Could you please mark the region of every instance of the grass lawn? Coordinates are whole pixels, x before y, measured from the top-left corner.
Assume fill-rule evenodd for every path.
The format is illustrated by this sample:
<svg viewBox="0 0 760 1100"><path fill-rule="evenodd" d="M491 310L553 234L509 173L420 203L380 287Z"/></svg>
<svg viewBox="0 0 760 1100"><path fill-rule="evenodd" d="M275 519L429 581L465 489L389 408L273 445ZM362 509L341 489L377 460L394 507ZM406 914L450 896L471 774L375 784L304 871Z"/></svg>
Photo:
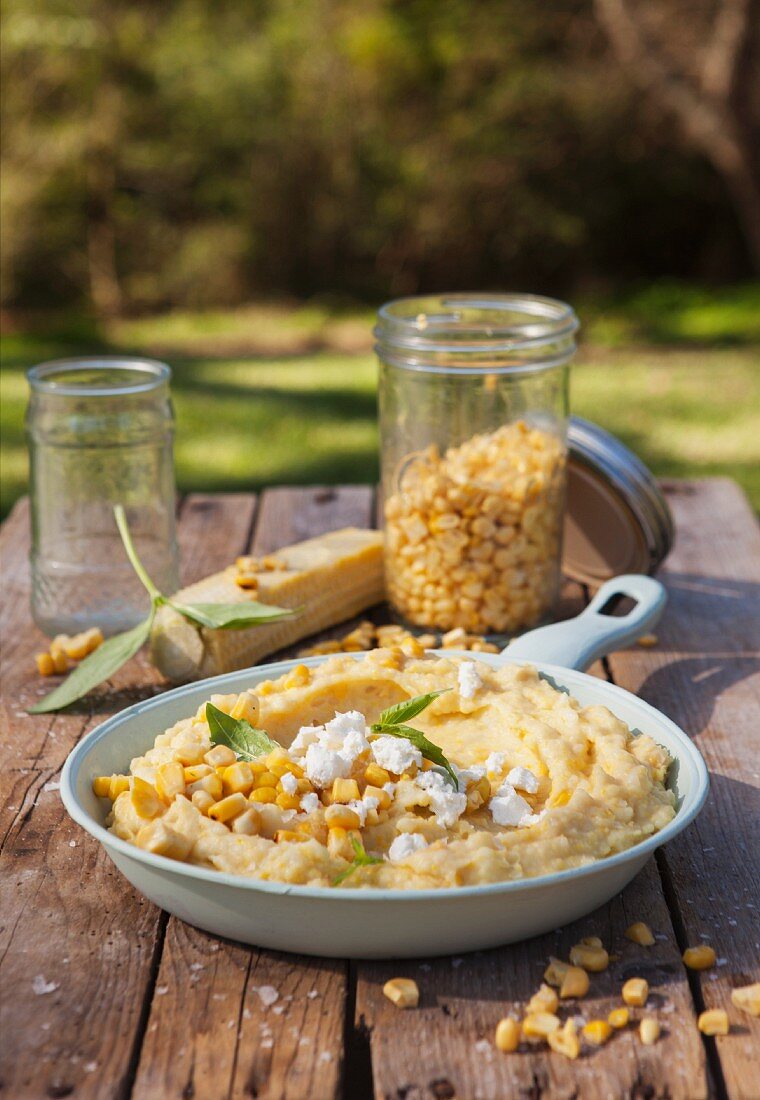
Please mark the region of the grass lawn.
<svg viewBox="0 0 760 1100"><path fill-rule="evenodd" d="M180 490L251 489L274 483L364 482L377 478L377 434L375 412L375 369L370 345L371 311L309 307L257 306L229 312L167 315L155 318L113 322L103 329L56 318L16 321L4 340L0 396L3 515L25 489L27 472L23 417L26 395L25 368L44 359L97 352L150 354L167 359L172 366L177 425L176 458ZM717 296L667 287L616 303L580 309L587 335L573 372L572 410L607 427L632 447L657 474L692 477L719 474L737 478L760 509L760 291L743 287Z"/></svg>

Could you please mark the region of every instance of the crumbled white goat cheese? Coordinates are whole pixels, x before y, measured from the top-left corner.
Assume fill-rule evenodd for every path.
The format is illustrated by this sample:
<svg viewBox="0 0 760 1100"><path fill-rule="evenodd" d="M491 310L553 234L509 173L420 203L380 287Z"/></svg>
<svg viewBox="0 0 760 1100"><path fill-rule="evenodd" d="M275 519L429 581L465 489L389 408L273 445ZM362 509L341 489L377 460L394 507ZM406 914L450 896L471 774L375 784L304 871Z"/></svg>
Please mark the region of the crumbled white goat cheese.
<svg viewBox="0 0 760 1100"><path fill-rule="evenodd" d="M370 747L374 759L379 765L387 770L397 774L401 774L414 764L421 767L422 761L422 754L409 740L388 735L383 735L372 741Z"/></svg>
<svg viewBox="0 0 760 1100"><path fill-rule="evenodd" d="M379 799L373 796L369 796L365 795L361 800L350 800L347 805L359 815L361 827L365 824L367 815L370 810L376 810L379 805Z"/></svg>
<svg viewBox="0 0 760 1100"><path fill-rule="evenodd" d="M279 993L272 985L263 985L259 987L254 986L253 989L258 995L264 1006L268 1007L274 1004L279 998Z"/></svg>
<svg viewBox="0 0 760 1100"><path fill-rule="evenodd" d="M315 812L320 805L320 800L318 795L313 792L309 792L301 797L300 806L302 811L308 814Z"/></svg>
<svg viewBox="0 0 760 1100"><path fill-rule="evenodd" d="M461 698L466 699L472 699L477 691L482 685L482 681L475 662L468 661L464 661L460 663L458 670L458 685Z"/></svg>
<svg viewBox="0 0 760 1100"><path fill-rule="evenodd" d="M427 847L427 841L420 834L405 833L397 836L390 845L388 852L388 857L391 862L398 862L402 861L414 853Z"/></svg>
<svg viewBox="0 0 760 1100"><path fill-rule="evenodd" d="M516 789L523 790L530 794L534 794L538 791L539 781L535 774L525 767L519 766L512 768L506 777L506 782Z"/></svg>
<svg viewBox="0 0 760 1100"><path fill-rule="evenodd" d="M299 732L294 739L288 750L291 756L303 756L306 752L309 746L318 742L320 738L320 734L324 734L325 730L325 726L306 726L300 728Z"/></svg>
<svg viewBox="0 0 760 1100"><path fill-rule="evenodd" d="M485 763L485 766L488 773L492 774L499 773L503 770L506 760L505 754L500 752L493 752L488 757Z"/></svg>
<svg viewBox="0 0 760 1100"><path fill-rule="evenodd" d="M429 797L429 806L438 824L444 828L452 828L460 816L465 812L467 805L467 798L465 794L454 791L450 783L436 769L420 773L415 780L416 785L427 793Z"/></svg>
<svg viewBox="0 0 760 1100"><path fill-rule="evenodd" d="M282 776L280 781L284 792L291 795L295 794L298 789L298 779L291 773L287 772Z"/></svg>
<svg viewBox="0 0 760 1100"><path fill-rule="evenodd" d="M526 816L531 815L532 811L530 806L510 785L505 783L499 790L496 796L492 797L488 804L494 820L497 824L505 826L518 826Z"/></svg>
<svg viewBox="0 0 760 1100"><path fill-rule="evenodd" d="M351 762L334 750L324 747L317 742L308 746L304 762L306 774L312 783L322 788L330 786L336 778L344 778L348 776L351 770Z"/></svg>
<svg viewBox="0 0 760 1100"><path fill-rule="evenodd" d="M478 765L463 769L458 768L456 764L452 764L452 768L457 778L459 791L464 791L469 783L476 782L486 776L486 768Z"/></svg>
<svg viewBox="0 0 760 1100"><path fill-rule="evenodd" d="M339 747L331 742L335 738L341 746L349 734L356 733L363 737L366 731L366 720L364 715L357 711L344 712L336 712L335 718L325 723L325 730L327 735L331 740L330 747Z"/></svg>

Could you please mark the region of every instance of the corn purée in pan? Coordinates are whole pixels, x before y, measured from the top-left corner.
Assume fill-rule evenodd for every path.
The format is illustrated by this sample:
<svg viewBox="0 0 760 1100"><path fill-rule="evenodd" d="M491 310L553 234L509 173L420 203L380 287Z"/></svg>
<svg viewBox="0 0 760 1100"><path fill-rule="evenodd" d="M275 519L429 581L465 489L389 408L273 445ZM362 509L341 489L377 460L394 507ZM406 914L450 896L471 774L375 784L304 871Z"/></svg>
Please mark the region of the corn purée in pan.
<svg viewBox="0 0 760 1100"><path fill-rule="evenodd" d="M427 655L412 640L400 648L374 650L359 660L339 654L313 670L303 666L240 695L212 696L210 704L156 737L155 745L131 763L129 776L98 777L94 790L114 801L107 824L117 836L155 853L226 872L296 884L409 889L483 884L527 878L580 866L627 849L660 830L675 816L675 797L664 785L670 758L646 733L635 735L604 706L583 706L539 677L532 667L509 665L498 669L473 661Z"/></svg>

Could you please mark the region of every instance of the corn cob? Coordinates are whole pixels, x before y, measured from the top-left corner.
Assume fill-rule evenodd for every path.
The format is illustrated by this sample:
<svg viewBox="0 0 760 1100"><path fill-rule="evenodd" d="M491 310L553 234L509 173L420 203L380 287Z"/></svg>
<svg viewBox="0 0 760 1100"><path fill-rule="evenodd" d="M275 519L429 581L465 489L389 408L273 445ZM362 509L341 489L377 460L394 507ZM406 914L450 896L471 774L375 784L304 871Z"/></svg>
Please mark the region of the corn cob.
<svg viewBox="0 0 760 1100"><path fill-rule="evenodd" d="M267 604L303 608L295 617L239 630L221 630L198 626L168 607L162 607L156 616L151 636L151 660L171 680L186 681L249 667L264 657L311 634L348 619L384 598L382 551L382 537L379 532L348 527L287 547L269 556L258 570L254 558L251 562L254 579L250 588L239 586L240 567L232 566L176 593L178 603L237 603L254 599ZM280 567L271 568L275 560Z"/></svg>

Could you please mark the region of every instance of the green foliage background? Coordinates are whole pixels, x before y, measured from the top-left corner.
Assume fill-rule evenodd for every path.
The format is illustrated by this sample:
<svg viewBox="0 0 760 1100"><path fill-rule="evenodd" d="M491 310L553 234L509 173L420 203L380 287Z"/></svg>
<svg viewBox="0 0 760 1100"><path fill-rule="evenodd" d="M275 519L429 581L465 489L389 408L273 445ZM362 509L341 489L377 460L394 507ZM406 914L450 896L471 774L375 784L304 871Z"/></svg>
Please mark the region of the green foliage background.
<svg viewBox="0 0 760 1100"><path fill-rule="evenodd" d="M518 288L566 293L653 276L740 278L748 272L746 256L722 184L701 159L687 150L674 125L622 75L594 18L591 0L536 3L508 0L175 0L169 5L127 0L3 0L3 301L18 306L75 303L107 312L238 304L254 295L336 293L373 300L423 289Z"/></svg>

